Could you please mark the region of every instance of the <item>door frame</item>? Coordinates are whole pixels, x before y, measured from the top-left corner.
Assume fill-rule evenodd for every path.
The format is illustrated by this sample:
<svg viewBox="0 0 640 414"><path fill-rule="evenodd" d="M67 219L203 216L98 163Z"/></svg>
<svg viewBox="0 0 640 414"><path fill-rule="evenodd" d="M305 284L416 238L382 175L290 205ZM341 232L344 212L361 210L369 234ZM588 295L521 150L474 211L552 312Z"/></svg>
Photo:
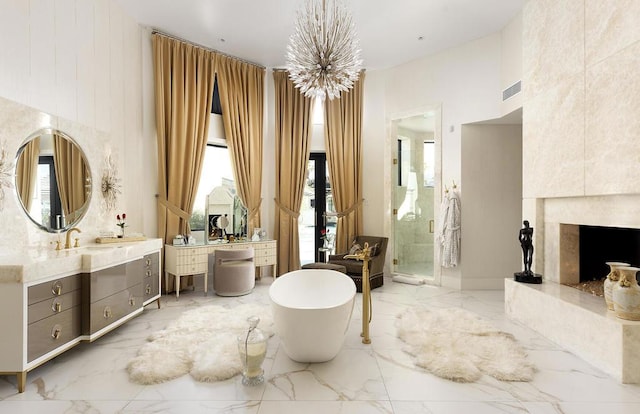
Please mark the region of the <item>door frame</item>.
<svg viewBox="0 0 640 414"><path fill-rule="evenodd" d="M391 275L397 275L394 259L396 256L394 222L395 218L393 214L395 193L394 170L398 167L394 163L394 159L398 160L397 131L397 125L399 120L424 114L434 112L435 171L434 184L434 228L437 229L439 225L439 212L443 194L442 165L442 104L434 104L390 114L386 118L386 126L387 134L385 147L389 152L388 162L386 164L386 182L390 184L385 192L385 205L388 212L384 225L385 231L389 238L387 249L387 258ZM440 286L441 280L440 251L434 241L434 259L433 278L426 278L427 283Z"/></svg>

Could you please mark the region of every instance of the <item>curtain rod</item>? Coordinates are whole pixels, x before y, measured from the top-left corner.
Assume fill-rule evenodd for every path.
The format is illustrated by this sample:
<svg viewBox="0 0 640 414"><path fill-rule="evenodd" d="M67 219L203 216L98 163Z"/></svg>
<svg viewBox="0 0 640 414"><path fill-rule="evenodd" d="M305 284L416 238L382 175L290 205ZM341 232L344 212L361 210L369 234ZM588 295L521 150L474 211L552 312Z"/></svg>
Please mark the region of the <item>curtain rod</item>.
<svg viewBox="0 0 640 414"><path fill-rule="evenodd" d="M236 59L242 62L258 67L262 69L266 69L265 66L228 54L193 42L173 35L168 34L156 29L152 29L152 34L158 34L176 40L193 45L200 48L231 58Z"/></svg>

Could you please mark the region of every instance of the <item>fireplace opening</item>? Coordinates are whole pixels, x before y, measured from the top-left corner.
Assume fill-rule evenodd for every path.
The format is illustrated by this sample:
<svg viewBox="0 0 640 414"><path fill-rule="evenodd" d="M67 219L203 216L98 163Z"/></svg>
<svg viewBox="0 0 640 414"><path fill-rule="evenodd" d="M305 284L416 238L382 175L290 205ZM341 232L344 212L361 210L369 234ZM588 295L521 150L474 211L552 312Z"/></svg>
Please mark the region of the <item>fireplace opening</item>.
<svg viewBox="0 0 640 414"><path fill-rule="evenodd" d="M640 267L640 229L579 225L579 255L580 283L603 280L609 272L609 267L605 264L610 261L625 262L636 267Z"/></svg>

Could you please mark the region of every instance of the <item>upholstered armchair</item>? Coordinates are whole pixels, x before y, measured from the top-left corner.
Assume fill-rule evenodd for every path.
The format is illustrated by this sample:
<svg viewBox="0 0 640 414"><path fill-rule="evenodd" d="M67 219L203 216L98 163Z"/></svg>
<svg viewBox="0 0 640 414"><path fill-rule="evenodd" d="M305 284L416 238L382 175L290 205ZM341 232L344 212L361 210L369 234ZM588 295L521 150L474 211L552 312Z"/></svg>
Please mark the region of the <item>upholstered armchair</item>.
<svg viewBox="0 0 640 414"><path fill-rule="evenodd" d="M375 236L366 236L362 235L356 237L350 247L351 248L357 247L356 244L363 248L366 241L372 249L371 259L369 262L370 285L372 290L383 285L383 271L385 260L388 238ZM344 259L344 256L354 252L347 251L342 253L329 256L328 263L341 265L345 266L347 274L354 280L358 292L362 292L362 270L363 262L353 259Z"/></svg>

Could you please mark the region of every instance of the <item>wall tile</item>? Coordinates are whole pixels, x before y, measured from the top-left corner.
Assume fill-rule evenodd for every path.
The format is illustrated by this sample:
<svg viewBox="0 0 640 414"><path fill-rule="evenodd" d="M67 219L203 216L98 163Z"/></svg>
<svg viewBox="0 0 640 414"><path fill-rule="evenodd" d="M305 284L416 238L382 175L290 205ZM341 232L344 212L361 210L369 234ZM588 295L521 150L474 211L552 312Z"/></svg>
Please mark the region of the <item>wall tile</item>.
<svg viewBox="0 0 640 414"><path fill-rule="evenodd" d="M640 66L640 42L587 69L586 82L586 142L585 146L586 166L586 195L626 193L640 193L640 150L638 134L640 130L640 116L638 112L640 105L640 84L637 80Z"/></svg>
<svg viewBox="0 0 640 414"><path fill-rule="evenodd" d="M54 0L31 0L30 5L30 43L29 47L30 55L30 70L29 94L28 103L33 107L49 113L56 113L57 109L56 104L55 39L55 28L54 21L55 11Z"/></svg>
<svg viewBox="0 0 640 414"><path fill-rule="evenodd" d="M586 62L588 66L595 64L606 58L615 54L632 44L640 41L640 26L637 19L640 14L640 1L636 0L585 0L585 40Z"/></svg>
<svg viewBox="0 0 640 414"><path fill-rule="evenodd" d="M523 9L523 94L525 103L535 95L565 82L568 77L572 77L584 70L584 0L564 0L560 3L556 0L538 0L528 2Z"/></svg>
<svg viewBox="0 0 640 414"><path fill-rule="evenodd" d="M122 11L117 2L113 1L109 3L110 28L109 39L109 48L110 58L109 67L110 105L109 110L111 118L110 130L116 139L122 139L124 136L124 112L125 108L124 99L124 58L124 42L123 38L124 24Z"/></svg>
<svg viewBox="0 0 640 414"><path fill-rule="evenodd" d="M77 117L78 121L86 125L95 126L95 105L96 65L95 61L94 20L94 3L80 0L77 0L76 18L77 30L76 28L77 69Z"/></svg>
<svg viewBox="0 0 640 414"><path fill-rule="evenodd" d="M536 198L584 195L584 73L575 76L556 88L545 91L529 101L523 113L523 198Z"/></svg>
<svg viewBox="0 0 640 414"><path fill-rule="evenodd" d="M0 0L0 6L3 12L0 16L0 94L16 99L26 99L28 92L24 86L27 82L29 73L29 3L22 0Z"/></svg>
<svg viewBox="0 0 640 414"><path fill-rule="evenodd" d="M68 119L77 120L77 76L76 65L77 61L76 32L76 17L75 0L55 0L55 91L57 103L57 114Z"/></svg>
<svg viewBox="0 0 640 414"><path fill-rule="evenodd" d="M96 80L95 89L95 102L96 128L102 131L109 131L111 127L111 117L110 110L111 106L110 61L110 25L109 0L96 0L94 3L94 16L95 56L95 76Z"/></svg>

